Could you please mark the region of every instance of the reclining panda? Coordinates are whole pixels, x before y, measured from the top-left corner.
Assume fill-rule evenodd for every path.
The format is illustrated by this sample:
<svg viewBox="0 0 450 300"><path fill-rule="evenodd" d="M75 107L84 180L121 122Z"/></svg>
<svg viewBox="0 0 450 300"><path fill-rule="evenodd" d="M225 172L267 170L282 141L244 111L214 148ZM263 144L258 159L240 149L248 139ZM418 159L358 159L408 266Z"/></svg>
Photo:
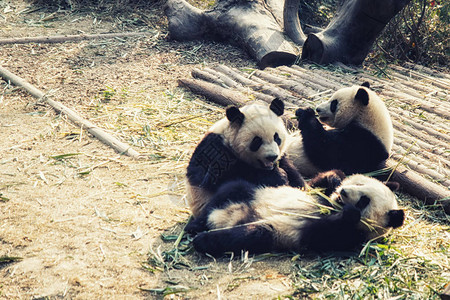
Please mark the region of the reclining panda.
<svg viewBox="0 0 450 300"><path fill-rule="evenodd" d="M340 169L346 174L365 173L384 168L383 163L389 156L393 143L393 128L389 113L384 103L376 93L369 89L370 83L366 82L359 86L354 86L340 89L333 94L329 101L319 105L316 109L319 118L315 119L315 112L311 108L305 109L298 109L296 113L300 134L296 133L290 138L291 142L288 146L287 152L298 171L304 176L311 177L322 171ZM325 129L323 124L327 125L333 129Z"/></svg>
<svg viewBox="0 0 450 300"><path fill-rule="evenodd" d="M333 170L319 175L311 180L310 184L314 187L323 187L330 191L335 190L330 197L332 203L339 202L343 209L337 210L322 197L315 196L306 191L287 186L277 187L263 187L241 180L232 181L223 185L211 199L201 214L189 223L184 230L195 235L192 243L198 252L219 256L226 252L233 252L238 254L243 250L252 253L262 253L276 251L310 252L317 253L333 251L353 251L365 242L384 233L390 228L396 228L402 225L404 220L404 213L398 206L393 190L399 188L397 183L384 184L376 179L358 174L345 178L342 172Z"/></svg>
<svg viewBox="0 0 450 300"><path fill-rule="evenodd" d="M276 99L271 102L270 106L259 104L251 104L240 108L233 106L226 108L226 117L214 124L205 135L194 151L187 168L187 197L189 205L194 217L198 216L209 200L219 187L231 180L242 179L259 186L277 186L288 185L296 187L304 187L305 183L303 179L287 157L285 153L288 133L281 117L284 112L284 103L280 100Z"/></svg>

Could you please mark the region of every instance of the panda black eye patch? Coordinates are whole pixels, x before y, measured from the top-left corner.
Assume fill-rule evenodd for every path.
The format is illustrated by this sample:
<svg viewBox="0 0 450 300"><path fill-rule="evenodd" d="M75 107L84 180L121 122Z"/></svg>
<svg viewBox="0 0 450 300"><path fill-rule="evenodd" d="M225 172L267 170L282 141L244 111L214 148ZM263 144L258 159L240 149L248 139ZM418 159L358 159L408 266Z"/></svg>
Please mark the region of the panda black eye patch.
<svg viewBox="0 0 450 300"><path fill-rule="evenodd" d="M338 99L337 101L336 99L332 101L330 105L330 109L333 114L335 111L336 111L338 103Z"/></svg>
<svg viewBox="0 0 450 300"><path fill-rule="evenodd" d="M261 146L263 142L262 138L258 136L254 137L250 145L250 150L253 152L259 151L258 150Z"/></svg>
<svg viewBox="0 0 450 300"><path fill-rule="evenodd" d="M274 141L278 144L276 145L280 145L282 141L279 136L278 133L275 133L274 136Z"/></svg>

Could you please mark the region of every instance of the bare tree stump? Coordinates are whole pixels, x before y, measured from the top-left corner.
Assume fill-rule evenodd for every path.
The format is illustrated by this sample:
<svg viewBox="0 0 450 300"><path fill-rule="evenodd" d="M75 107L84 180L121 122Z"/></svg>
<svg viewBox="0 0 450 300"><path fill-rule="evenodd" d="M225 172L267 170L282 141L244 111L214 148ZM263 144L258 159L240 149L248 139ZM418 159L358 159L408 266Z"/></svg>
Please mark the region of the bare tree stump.
<svg viewBox="0 0 450 300"><path fill-rule="evenodd" d="M208 38L216 40L234 42L247 50L251 56L255 58L260 68L271 66L288 65L294 63L297 57L297 52L293 45L284 37L282 28L276 20L282 18L281 14L282 0L274 0L266 2L262 0L220 0L212 10L203 11L192 6L183 0L168 0L165 10L169 23L170 38L183 41L204 38Z"/></svg>
<svg viewBox="0 0 450 300"><path fill-rule="evenodd" d="M389 21L406 5L411 1L409 0L349 0L344 2L337 15L331 22L322 32L309 34L303 46L302 59L307 59L322 64L337 62L341 62L347 64L359 65L363 62L371 48L375 40Z"/></svg>

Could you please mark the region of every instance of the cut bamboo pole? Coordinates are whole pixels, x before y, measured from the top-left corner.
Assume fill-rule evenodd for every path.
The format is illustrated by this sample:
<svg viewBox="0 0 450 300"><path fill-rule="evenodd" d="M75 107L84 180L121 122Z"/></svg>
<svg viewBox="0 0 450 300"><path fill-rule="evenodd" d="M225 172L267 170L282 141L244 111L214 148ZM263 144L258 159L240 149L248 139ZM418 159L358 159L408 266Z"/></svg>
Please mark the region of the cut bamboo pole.
<svg viewBox="0 0 450 300"><path fill-rule="evenodd" d="M46 36L30 37L10 38L4 39L0 39L0 45L13 44L40 43L55 43L72 42L84 40L100 39L117 38L128 37L141 36L151 34L148 32L123 32L121 33L115 33L93 34L67 35Z"/></svg>
<svg viewBox="0 0 450 300"><path fill-rule="evenodd" d="M445 188L430 181L422 179L424 178L416 172L411 170L409 170L402 166L399 166L392 175L391 180L394 181L399 182L402 190L409 194L418 198L425 202L426 204L431 205L437 204L441 205L446 213L450 215L450 197L448 189ZM393 168L396 166L395 162L389 160L386 166Z"/></svg>
<svg viewBox="0 0 450 300"><path fill-rule="evenodd" d="M215 84L196 79L181 79L177 82L182 86L189 88L193 92L205 96L209 100L215 103L223 106L227 106L231 105L242 106L246 102L241 99L245 99L244 95L226 88L224 88Z"/></svg>
<svg viewBox="0 0 450 300"><path fill-rule="evenodd" d="M59 102L53 100L46 96L44 92L41 91L34 86L15 74L0 66L0 76L5 80L10 82L15 85L23 88L35 98L44 100L52 107L56 110L66 115L71 121L87 130L90 133L102 142L111 147L121 154L125 154L134 158L139 158L140 154L129 146L129 145L122 142L104 131L91 122L80 117L78 113Z"/></svg>

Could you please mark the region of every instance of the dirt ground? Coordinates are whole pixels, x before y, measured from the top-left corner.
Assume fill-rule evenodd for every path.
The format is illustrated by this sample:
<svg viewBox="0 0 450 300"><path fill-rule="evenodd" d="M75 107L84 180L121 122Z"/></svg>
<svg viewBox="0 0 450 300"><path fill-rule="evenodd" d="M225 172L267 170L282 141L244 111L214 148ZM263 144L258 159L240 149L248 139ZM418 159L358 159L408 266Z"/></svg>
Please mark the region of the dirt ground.
<svg viewBox="0 0 450 300"><path fill-rule="evenodd" d="M162 232L180 232L178 224L188 219L189 212L183 200L185 167L191 151L208 126L221 115L221 110L206 104L177 86L177 78L188 77L192 66L202 66L219 61L234 66L255 66L240 49L215 43L178 43L168 41L166 21L159 4L118 14L103 12L74 12L33 6L23 1L1 1L0 34L2 38L64 34L97 33L129 31L148 31L149 35L141 37L85 41L75 43L6 45L0 48L0 65L22 77L52 97L77 111L84 117L126 142L143 155L144 159L136 160L120 155L53 111L50 107L18 89L2 82L0 100L0 257L19 257L17 261L0 265L0 299L78 298L83 299L128 299L161 297L148 290L163 288L178 278L195 289L188 295L194 298L264 298L287 294L293 290L286 271L282 272L283 263L276 259L259 269L257 262L236 260L218 264L210 259L198 257L200 265L209 265L208 277L200 268L195 274L151 272L142 267L151 251L158 252ZM185 116L197 116L194 121L184 121Z"/></svg>

